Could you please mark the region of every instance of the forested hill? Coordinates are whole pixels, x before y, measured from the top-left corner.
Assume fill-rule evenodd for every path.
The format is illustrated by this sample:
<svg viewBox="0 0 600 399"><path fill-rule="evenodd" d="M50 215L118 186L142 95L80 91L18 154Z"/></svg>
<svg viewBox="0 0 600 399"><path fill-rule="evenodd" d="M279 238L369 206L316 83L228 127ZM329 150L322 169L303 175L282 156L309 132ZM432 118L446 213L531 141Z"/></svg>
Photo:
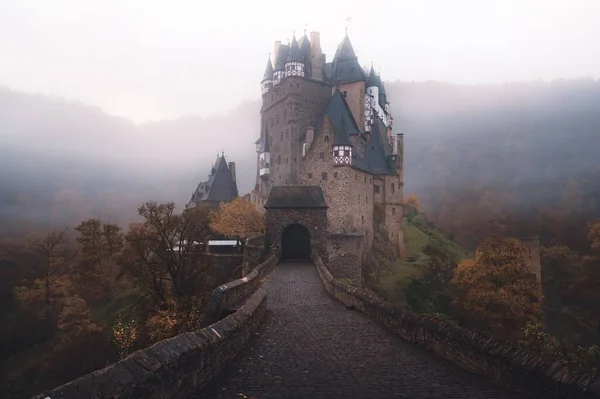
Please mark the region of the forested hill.
<svg viewBox="0 0 600 399"><path fill-rule="evenodd" d="M471 86L432 82L387 82L386 87L395 119L395 131L405 133L405 167L406 193L415 192L421 199L423 209L436 225L453 233L458 241L471 247L485 234L492 232L527 234L548 228L551 211L542 207L549 205L559 209L577 204L582 220L596 215L593 200L600 200L595 184L600 174L598 158L600 147L600 81L584 78L545 83L537 82ZM199 181L206 178L217 154L224 150L229 160L237 162L238 182L242 194L254 186L255 160L254 143L259 133L259 100L243 104L226 115L203 118L192 116L140 125L105 114L101 110L78 103L0 88L0 215L5 227L11 222L39 224L76 223L90 216L99 216L122 224L134 219L137 207L142 200L172 200L183 206Z"/></svg>

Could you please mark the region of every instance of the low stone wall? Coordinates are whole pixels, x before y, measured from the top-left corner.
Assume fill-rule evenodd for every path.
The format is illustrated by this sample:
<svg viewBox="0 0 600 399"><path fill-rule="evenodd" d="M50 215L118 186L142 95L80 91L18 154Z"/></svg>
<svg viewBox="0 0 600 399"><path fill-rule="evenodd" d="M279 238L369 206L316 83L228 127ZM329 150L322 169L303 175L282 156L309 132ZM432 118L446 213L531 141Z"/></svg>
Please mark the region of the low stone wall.
<svg viewBox="0 0 600 399"><path fill-rule="evenodd" d="M266 309L266 288L262 287L251 296L237 312L200 331L185 333L157 343L150 347L136 352L122 360L112 364L105 368L86 375L38 396L33 399L108 398L143 398L147 399L178 398L188 398L197 397L199 391L226 366L246 344L260 325Z"/></svg>
<svg viewBox="0 0 600 399"><path fill-rule="evenodd" d="M263 235L255 237L248 238L245 243L244 247L243 262L243 267L242 274L246 275L249 273L264 260L263 258L265 255L265 241L266 237Z"/></svg>
<svg viewBox="0 0 600 399"><path fill-rule="evenodd" d="M207 326L218 321L221 316L223 310L230 310L237 306L244 299L250 296L259 288L262 279L272 271L278 260L277 255L271 255L267 260L256 267L248 274L241 278L220 286L214 290L204 315L203 326Z"/></svg>
<svg viewBox="0 0 600 399"><path fill-rule="evenodd" d="M327 246L329 257L327 265L332 275L338 279L348 279L358 286L362 286L363 282L362 263L362 259L365 243L365 237L364 233L329 233Z"/></svg>
<svg viewBox="0 0 600 399"><path fill-rule="evenodd" d="M440 322L439 320L398 308L378 297L370 291L352 286L334 278L317 254L312 255L325 288L332 296L348 306L352 306L375 320L403 339L419 346L471 372L484 376L501 385L532 397L545 398L600 398L600 379L596 380L593 374L579 367L566 365L558 361L544 357L514 343L499 340L488 334L473 331Z"/></svg>

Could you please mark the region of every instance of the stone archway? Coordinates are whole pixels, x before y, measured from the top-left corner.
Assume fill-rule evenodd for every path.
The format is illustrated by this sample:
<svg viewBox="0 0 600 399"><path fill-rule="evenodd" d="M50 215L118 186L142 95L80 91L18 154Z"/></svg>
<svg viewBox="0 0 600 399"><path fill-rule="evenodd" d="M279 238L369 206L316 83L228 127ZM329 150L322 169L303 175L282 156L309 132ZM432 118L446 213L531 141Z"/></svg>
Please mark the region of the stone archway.
<svg viewBox="0 0 600 399"><path fill-rule="evenodd" d="M294 223L289 225L283 230L281 238L282 252L281 254L282 260L310 260L311 256L311 239L309 230L301 224L297 223Z"/></svg>

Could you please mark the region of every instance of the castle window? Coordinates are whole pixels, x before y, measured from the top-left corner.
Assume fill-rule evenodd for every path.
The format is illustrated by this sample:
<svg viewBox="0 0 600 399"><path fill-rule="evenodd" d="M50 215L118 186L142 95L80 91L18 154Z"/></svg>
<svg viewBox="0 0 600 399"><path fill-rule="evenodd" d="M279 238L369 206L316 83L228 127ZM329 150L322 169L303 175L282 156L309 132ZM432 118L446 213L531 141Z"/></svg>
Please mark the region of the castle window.
<svg viewBox="0 0 600 399"><path fill-rule="evenodd" d="M286 137L289 137L289 129L286 129Z"/></svg>
<svg viewBox="0 0 600 399"><path fill-rule="evenodd" d="M347 98L347 91L343 91L343 94L344 98Z"/></svg>
<svg viewBox="0 0 600 399"><path fill-rule="evenodd" d="M324 153L322 152L319 153L319 158L322 160L324 160Z"/></svg>
<svg viewBox="0 0 600 399"><path fill-rule="evenodd" d="M392 214L395 215L396 209L395 211L395 207L392 207L391 210L392 210Z"/></svg>
<svg viewBox="0 0 600 399"><path fill-rule="evenodd" d="M312 179L312 173L308 173L308 178L311 179Z"/></svg>
<svg viewBox="0 0 600 399"><path fill-rule="evenodd" d="M367 180L367 179L365 175L364 181L366 184Z"/></svg>
<svg viewBox="0 0 600 399"><path fill-rule="evenodd" d="M302 156L306 156L307 144L308 143L303 143L302 148Z"/></svg>
<svg viewBox="0 0 600 399"><path fill-rule="evenodd" d="M294 163L298 160L294 157L293 160Z"/></svg>
<svg viewBox="0 0 600 399"><path fill-rule="evenodd" d="M363 226L364 224L364 216L365 215L361 216Z"/></svg>
<svg viewBox="0 0 600 399"><path fill-rule="evenodd" d="M358 180L358 176L355 172L355 180Z"/></svg>
<svg viewBox="0 0 600 399"><path fill-rule="evenodd" d="M322 173L322 180L328 180L328 174L326 173Z"/></svg>
<svg viewBox="0 0 600 399"><path fill-rule="evenodd" d="M380 191L380 187L378 185L374 185L374 193L379 193Z"/></svg>
<svg viewBox="0 0 600 399"><path fill-rule="evenodd" d="M281 155L278 155L278 163L280 166L281 162Z"/></svg>
<svg viewBox="0 0 600 399"><path fill-rule="evenodd" d="M326 143L329 142L329 138L326 134L326 136L324 136L324 140Z"/></svg>
<svg viewBox="0 0 600 399"><path fill-rule="evenodd" d="M337 178L338 177L338 173L336 172L334 172L334 178Z"/></svg>
<svg viewBox="0 0 600 399"><path fill-rule="evenodd" d="M394 188L394 183L391 183L391 192L394 193L395 187Z"/></svg>

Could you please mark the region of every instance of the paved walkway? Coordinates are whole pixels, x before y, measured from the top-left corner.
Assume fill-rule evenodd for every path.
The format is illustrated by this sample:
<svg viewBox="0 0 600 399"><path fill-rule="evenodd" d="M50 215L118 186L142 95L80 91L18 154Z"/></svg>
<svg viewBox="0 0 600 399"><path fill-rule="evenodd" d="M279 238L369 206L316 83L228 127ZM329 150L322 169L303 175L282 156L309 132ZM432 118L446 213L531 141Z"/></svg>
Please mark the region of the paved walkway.
<svg viewBox="0 0 600 399"><path fill-rule="evenodd" d="M199 394L198 398L325 398L329 399L346 398L486 398L518 398L470 374L465 372L396 337L361 313L349 310L328 295L321 284L314 265L306 263L284 263L277 266L269 278L268 309L263 326L249 344L228 367Z"/></svg>

